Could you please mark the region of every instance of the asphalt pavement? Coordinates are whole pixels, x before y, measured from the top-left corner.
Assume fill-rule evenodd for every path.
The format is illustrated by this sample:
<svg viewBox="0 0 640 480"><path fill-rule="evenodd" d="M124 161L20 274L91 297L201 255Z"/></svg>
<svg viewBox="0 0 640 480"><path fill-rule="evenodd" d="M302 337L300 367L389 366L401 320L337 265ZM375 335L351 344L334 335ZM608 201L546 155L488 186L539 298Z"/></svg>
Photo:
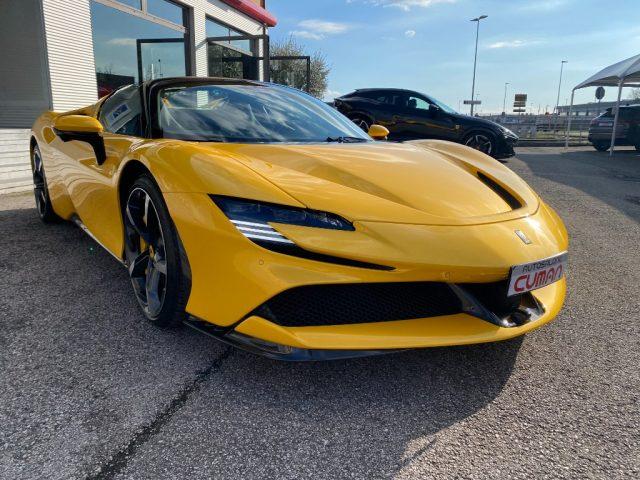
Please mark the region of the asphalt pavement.
<svg viewBox="0 0 640 480"><path fill-rule="evenodd" d="M235 350L186 327L173 332L147 325L139 312L124 268L72 224L44 225L37 218L31 194L0 195L0 479L157 479L215 479L539 478L640 478L640 154L629 149L612 157L586 148L523 148L506 164L531 184L564 218L571 236L567 305L554 322L519 339L487 345L432 349L364 359L304 364L280 363Z"/></svg>

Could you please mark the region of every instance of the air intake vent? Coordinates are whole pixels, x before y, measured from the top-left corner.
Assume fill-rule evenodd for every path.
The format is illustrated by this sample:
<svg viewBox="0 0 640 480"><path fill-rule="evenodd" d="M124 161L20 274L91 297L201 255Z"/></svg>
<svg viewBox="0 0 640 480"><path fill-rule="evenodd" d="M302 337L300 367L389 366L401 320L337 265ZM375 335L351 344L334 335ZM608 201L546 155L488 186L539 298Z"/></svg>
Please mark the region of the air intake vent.
<svg viewBox="0 0 640 480"><path fill-rule="evenodd" d="M462 305L459 299L447 284L435 282L410 282L406 283L383 283L324 285L317 285L297 287L280 293L256 309L253 313L283 326L307 326L338 325L412 319L454 314L462 312Z"/></svg>
<svg viewBox="0 0 640 480"><path fill-rule="evenodd" d="M492 179L481 172L477 172L478 178L486 185L490 188L507 203L512 210L515 210L523 206L520 201L509 192L503 187Z"/></svg>

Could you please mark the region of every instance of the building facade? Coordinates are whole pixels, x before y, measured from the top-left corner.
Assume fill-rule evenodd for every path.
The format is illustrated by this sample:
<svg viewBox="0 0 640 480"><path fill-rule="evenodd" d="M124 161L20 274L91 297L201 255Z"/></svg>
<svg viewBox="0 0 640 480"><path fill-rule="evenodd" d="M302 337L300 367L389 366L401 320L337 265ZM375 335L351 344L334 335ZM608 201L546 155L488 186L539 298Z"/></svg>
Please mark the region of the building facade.
<svg viewBox="0 0 640 480"><path fill-rule="evenodd" d="M268 80L268 28L275 26L276 20L265 8L264 1L258 0L0 0L0 193L29 189L32 185L29 154L29 130L36 117L46 110L67 111L94 103L98 98L123 85L163 77L193 75Z"/></svg>

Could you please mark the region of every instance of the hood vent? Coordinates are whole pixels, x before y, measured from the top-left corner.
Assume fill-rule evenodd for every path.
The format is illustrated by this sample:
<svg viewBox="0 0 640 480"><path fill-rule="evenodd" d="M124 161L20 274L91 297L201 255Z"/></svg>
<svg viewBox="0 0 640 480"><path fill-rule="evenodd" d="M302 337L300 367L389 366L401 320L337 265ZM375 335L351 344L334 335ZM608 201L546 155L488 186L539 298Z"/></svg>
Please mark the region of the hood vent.
<svg viewBox="0 0 640 480"><path fill-rule="evenodd" d="M521 208L523 205L519 200L503 187L495 181L481 172L476 172L479 179L499 196L508 204L512 211Z"/></svg>

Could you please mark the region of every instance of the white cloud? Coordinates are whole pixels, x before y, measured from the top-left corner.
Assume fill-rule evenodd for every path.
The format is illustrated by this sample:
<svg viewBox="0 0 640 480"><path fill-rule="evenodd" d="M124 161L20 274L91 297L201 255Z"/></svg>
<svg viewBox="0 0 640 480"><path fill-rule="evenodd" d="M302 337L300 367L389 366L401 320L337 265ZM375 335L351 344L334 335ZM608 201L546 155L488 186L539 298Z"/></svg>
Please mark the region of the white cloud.
<svg viewBox="0 0 640 480"><path fill-rule="evenodd" d="M538 44L541 42L539 41L512 40L510 41L499 41L488 45L488 48L492 49L513 48L518 48Z"/></svg>
<svg viewBox="0 0 640 480"><path fill-rule="evenodd" d="M115 38L108 40L106 43L110 45L123 46L135 46L136 44L136 39L132 38Z"/></svg>
<svg viewBox="0 0 640 480"><path fill-rule="evenodd" d="M294 30L289 33L292 35L315 40L320 40L324 38L328 35L332 35L344 33L351 29L351 25L344 23L333 22L315 19L307 19L309 20L304 20L298 23L300 30Z"/></svg>
<svg viewBox="0 0 640 480"><path fill-rule="evenodd" d="M314 19L310 19L299 22L298 26L302 27L303 29L326 34L337 34L346 32L350 29L350 25L344 23L340 23L320 20Z"/></svg>
<svg viewBox="0 0 640 480"><path fill-rule="evenodd" d="M404 33L405 37L410 38L411 38L415 37L416 33L416 31L414 30L406 30Z"/></svg>
<svg viewBox="0 0 640 480"><path fill-rule="evenodd" d="M290 35L308 39L316 40L320 40L326 37L322 34L320 34L304 30L294 30L289 32L291 34Z"/></svg>
<svg viewBox="0 0 640 480"><path fill-rule="evenodd" d="M363 0L365 3L377 6L398 8L404 11L410 11L412 7L426 8L441 3L454 3L458 0ZM347 3L354 3L356 0L347 0Z"/></svg>

